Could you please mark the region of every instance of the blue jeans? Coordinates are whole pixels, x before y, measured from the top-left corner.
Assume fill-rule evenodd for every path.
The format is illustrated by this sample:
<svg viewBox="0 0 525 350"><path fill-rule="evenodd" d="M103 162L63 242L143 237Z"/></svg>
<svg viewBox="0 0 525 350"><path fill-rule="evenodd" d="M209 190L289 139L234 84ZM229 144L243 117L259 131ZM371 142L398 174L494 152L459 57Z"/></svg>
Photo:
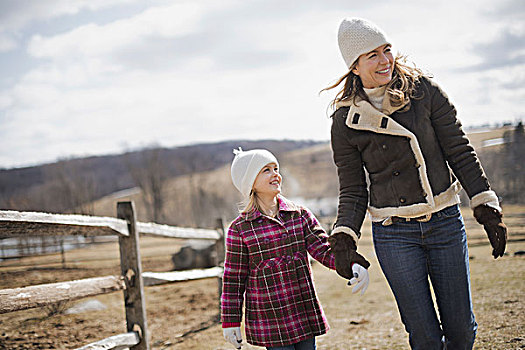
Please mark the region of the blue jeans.
<svg viewBox="0 0 525 350"><path fill-rule="evenodd" d="M314 350L316 349L316 345L315 338L311 338L291 345L279 347L267 347L267 350Z"/></svg>
<svg viewBox="0 0 525 350"><path fill-rule="evenodd" d="M395 297L402 320L408 333L411 348L428 350L439 349L455 350L472 349L476 333L477 327L472 309L467 241L463 220L458 206L454 205L435 213L429 222L409 221L383 226L381 222L374 222L372 226L375 250L379 263ZM431 294L430 282L434 291L439 315L438 319Z"/></svg>

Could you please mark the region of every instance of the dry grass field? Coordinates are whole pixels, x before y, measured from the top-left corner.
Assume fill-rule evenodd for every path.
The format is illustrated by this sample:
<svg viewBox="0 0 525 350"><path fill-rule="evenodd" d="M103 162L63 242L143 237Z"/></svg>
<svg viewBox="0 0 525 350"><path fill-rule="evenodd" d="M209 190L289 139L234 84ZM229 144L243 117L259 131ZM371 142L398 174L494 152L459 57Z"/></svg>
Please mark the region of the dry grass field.
<svg viewBox="0 0 525 350"><path fill-rule="evenodd" d="M470 248L473 304L479 326L475 349L525 349L525 343L525 264L524 257L514 253L525 250L525 241L518 241L525 237L525 212L523 207L509 206L504 208L510 230L507 255L497 260L492 259L485 234L473 220L469 210L463 210L468 231ZM371 241L370 224L366 222L360 250L372 263L370 270L371 280L369 288L364 296L353 295L346 283L333 272L314 262L313 268L318 294L332 328L327 334L318 338L318 349L408 349L407 337L400 321L393 298L375 258ZM233 349L223 340L220 326L217 322L218 304L218 288L216 279L200 280L146 288L146 297L148 324L153 349ZM0 315L0 349L71 349L125 331L125 320L122 293L115 293L73 302L68 307L90 300L96 300L105 305L106 309L75 314L59 313L49 316L46 308L21 311ZM66 253L66 269L62 268L59 255L50 255L0 263L0 289L119 273L117 243L109 243ZM156 238L141 238L141 252L144 271L167 271L171 269L170 255L180 248L181 241ZM242 349L263 349L245 344Z"/></svg>

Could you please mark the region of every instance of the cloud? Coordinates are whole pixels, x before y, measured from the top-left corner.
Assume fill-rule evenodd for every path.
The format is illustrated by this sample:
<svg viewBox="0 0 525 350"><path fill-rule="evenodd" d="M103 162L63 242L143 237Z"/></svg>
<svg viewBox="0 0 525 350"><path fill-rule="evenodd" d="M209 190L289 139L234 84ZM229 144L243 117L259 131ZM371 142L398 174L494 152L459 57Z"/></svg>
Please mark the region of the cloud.
<svg viewBox="0 0 525 350"><path fill-rule="evenodd" d="M481 71L511 66L516 66L525 64L525 32L513 32L509 29L505 29L494 39L491 42L475 44L471 51L481 59L481 62L468 68L469 71Z"/></svg>
<svg viewBox="0 0 525 350"><path fill-rule="evenodd" d="M29 22L47 20L68 15L74 15L84 10L94 11L119 5L123 5L127 3L136 2L137 0L50 0L43 1L39 0L26 0L22 1L14 0L5 0L0 3L0 28L4 30L17 30L31 23Z"/></svg>
<svg viewBox="0 0 525 350"><path fill-rule="evenodd" d="M493 10L485 12L486 16L490 18L491 17L495 17L501 19L516 19L521 20L525 19L525 3L521 0L510 0L506 1L498 1L495 5L497 6Z"/></svg>
<svg viewBox="0 0 525 350"><path fill-rule="evenodd" d="M318 95L319 90L344 73L346 68L337 47L336 33L340 18L356 15L370 19L383 27L400 48L415 53L415 63L432 71L444 82L445 91L456 100L464 123L474 124L494 119L494 108L504 117L513 115L517 99L512 91L495 91L494 81L504 84L513 84L511 79L504 80L499 69L492 69L477 74L463 69L459 74L453 68L473 63L487 63L475 45L497 44L494 33L521 34L514 18L503 23L496 18L487 26L478 10L472 9L469 2L460 1L449 16L449 5L426 6L415 0L401 0L395 10L404 16L393 16L381 1L356 5L346 0L286 2L275 0L228 1L204 0L172 1L152 0L126 6L90 10L86 2L74 2L73 9L68 9L65 0L54 13L48 8L48 20L33 16L34 8L29 8L24 35L31 38L24 56L20 59L21 50L11 53L12 61L5 69L12 72L15 61L23 62L16 77L13 73L0 89L0 148L11 150L0 155L0 166L31 164L66 156L120 152L124 143L134 147L155 142L164 146L242 138L329 139L330 120L327 116L327 106L335 91ZM510 45L516 37L508 37L504 49L507 64L518 49ZM481 0L480 9L492 6L490 0ZM514 78L520 74L515 65L512 71ZM447 25L443 25L443 13L447 13ZM483 101L475 100L479 96L487 96Z"/></svg>
<svg viewBox="0 0 525 350"><path fill-rule="evenodd" d="M21 38L21 32L33 23L37 22L46 21L65 16L71 16L79 13L84 10L96 11L136 1L138 0L78 0L74 1L66 0L48 0L44 1L36 0L26 0L24 1L10 0L0 2L0 53L12 50L20 46L18 42Z"/></svg>
<svg viewBox="0 0 525 350"><path fill-rule="evenodd" d="M198 3L184 3L163 7L155 7L133 17L116 21L105 25L89 24L81 26L69 32L51 37L44 37L40 35L36 35L32 38L27 51L35 57L55 59L56 60L104 55L126 47L140 40L147 40L152 37L173 38L184 35L192 31L205 8Z"/></svg>
<svg viewBox="0 0 525 350"><path fill-rule="evenodd" d="M6 35L0 32L0 54L4 52L7 52L12 50L16 48L18 45L16 41L13 37L13 36Z"/></svg>
<svg viewBox="0 0 525 350"><path fill-rule="evenodd" d="M489 70L500 69L504 67L518 67L525 64L525 2L518 0L508 0L494 3L492 8L481 8L480 10L483 15L479 21L484 25L483 31L476 31L476 37L468 47L469 52L476 57L478 62L462 68L465 72L483 72Z"/></svg>
<svg viewBox="0 0 525 350"><path fill-rule="evenodd" d="M227 3L223 2L219 5L201 1L154 7L138 15L103 25L99 25L92 23L81 26L69 32L49 37L34 34L28 46L28 53L34 57L60 62L84 60L94 57L119 65L140 69L163 69L201 59L214 63L212 69L240 69L284 63L290 56L290 52L284 48L280 50L264 46L265 34L260 28L269 25L256 15L234 19Z"/></svg>

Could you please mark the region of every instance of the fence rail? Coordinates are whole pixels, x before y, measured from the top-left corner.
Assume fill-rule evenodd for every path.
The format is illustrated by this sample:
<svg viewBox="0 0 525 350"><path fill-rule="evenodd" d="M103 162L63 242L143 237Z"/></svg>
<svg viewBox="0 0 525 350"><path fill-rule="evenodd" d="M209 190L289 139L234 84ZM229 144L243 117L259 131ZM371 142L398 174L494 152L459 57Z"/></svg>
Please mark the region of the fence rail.
<svg viewBox="0 0 525 350"><path fill-rule="evenodd" d="M28 236L28 231L34 232L30 236L82 235L87 236L112 235L129 235L127 220L108 217L100 217L79 215L52 214L36 212L0 211L0 238L5 238L21 236ZM177 227L153 223L148 223L136 222L137 230L141 234L173 238L188 239L203 239L216 240L220 238L220 234L215 230L210 229Z"/></svg>
<svg viewBox="0 0 525 350"><path fill-rule="evenodd" d="M212 268L165 272L142 272L139 244L139 233L145 235L183 239L199 239L220 241L224 245L224 232L222 220L218 221L217 229L202 229L175 227L162 224L137 222L133 202L118 202L117 207L117 218L42 213L34 212L0 211L0 239L13 237L82 235L87 236L118 236L120 257L121 276L107 276L71 281L0 290L0 313L5 313L48 305L123 290L126 319L126 332L84 346L76 350L115 349L129 348L135 350L149 350L149 337L147 325L144 287L149 286L218 276L219 294L221 290L222 262L224 257L220 250L217 251L217 266Z"/></svg>
<svg viewBox="0 0 525 350"><path fill-rule="evenodd" d="M66 282L36 285L27 287L0 290L0 313L5 313L43 306L64 301L75 300L83 298L125 289L125 285L122 277L118 276L106 276Z"/></svg>

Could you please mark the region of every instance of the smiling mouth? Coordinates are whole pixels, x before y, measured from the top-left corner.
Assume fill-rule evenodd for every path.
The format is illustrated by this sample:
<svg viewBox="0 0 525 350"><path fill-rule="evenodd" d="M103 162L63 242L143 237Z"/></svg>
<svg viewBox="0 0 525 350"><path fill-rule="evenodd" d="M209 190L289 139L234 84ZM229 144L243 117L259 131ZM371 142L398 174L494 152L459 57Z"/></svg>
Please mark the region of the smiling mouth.
<svg viewBox="0 0 525 350"><path fill-rule="evenodd" d="M385 74L389 72L390 71L390 67L388 67L382 70L377 71L377 73L381 74Z"/></svg>

